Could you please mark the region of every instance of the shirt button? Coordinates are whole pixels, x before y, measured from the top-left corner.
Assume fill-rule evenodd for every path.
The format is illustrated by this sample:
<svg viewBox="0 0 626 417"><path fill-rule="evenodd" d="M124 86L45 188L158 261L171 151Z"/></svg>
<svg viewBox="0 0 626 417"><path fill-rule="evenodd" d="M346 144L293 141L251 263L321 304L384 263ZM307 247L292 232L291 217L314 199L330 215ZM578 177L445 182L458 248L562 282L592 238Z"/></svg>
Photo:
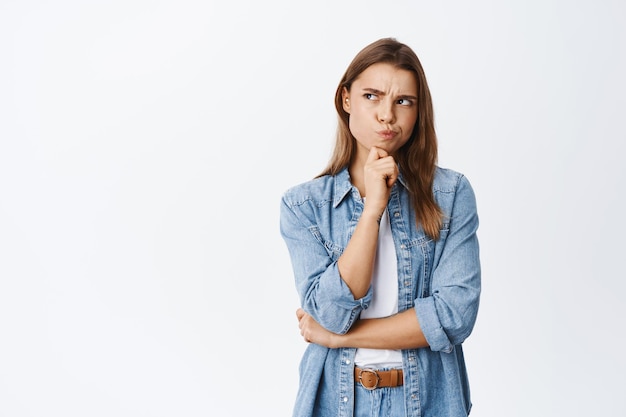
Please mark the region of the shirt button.
<svg viewBox="0 0 626 417"><path fill-rule="evenodd" d="M347 402L348 401L348 397L343 397L342 400L343 402Z"/></svg>
<svg viewBox="0 0 626 417"><path fill-rule="evenodd" d="M403 249L407 248L406 247L406 245L402 244L401 247Z"/></svg>
<svg viewBox="0 0 626 417"><path fill-rule="evenodd" d="M345 359L345 364L349 365L351 362L348 358L346 361Z"/></svg>
<svg viewBox="0 0 626 417"><path fill-rule="evenodd" d="M395 212L394 215L394 217L400 217L400 213L399 212Z"/></svg>

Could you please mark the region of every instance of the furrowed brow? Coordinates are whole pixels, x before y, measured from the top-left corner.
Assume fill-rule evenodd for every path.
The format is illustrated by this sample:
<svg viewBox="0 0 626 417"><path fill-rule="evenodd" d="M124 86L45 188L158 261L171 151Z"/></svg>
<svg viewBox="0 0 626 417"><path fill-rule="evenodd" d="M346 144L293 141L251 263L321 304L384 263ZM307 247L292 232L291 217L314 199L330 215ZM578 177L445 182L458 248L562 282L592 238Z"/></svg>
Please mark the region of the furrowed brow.
<svg viewBox="0 0 626 417"><path fill-rule="evenodd" d="M372 88L363 88L363 91L381 96L387 95L385 93L385 92ZM397 99L405 99L417 101L417 97L409 94L404 94L402 95L397 96Z"/></svg>
<svg viewBox="0 0 626 417"><path fill-rule="evenodd" d="M412 95L401 95L396 98L398 99L405 99L417 101L417 97Z"/></svg>
<svg viewBox="0 0 626 417"><path fill-rule="evenodd" d="M382 91L372 88L363 88L363 91L378 95L384 95L386 94Z"/></svg>

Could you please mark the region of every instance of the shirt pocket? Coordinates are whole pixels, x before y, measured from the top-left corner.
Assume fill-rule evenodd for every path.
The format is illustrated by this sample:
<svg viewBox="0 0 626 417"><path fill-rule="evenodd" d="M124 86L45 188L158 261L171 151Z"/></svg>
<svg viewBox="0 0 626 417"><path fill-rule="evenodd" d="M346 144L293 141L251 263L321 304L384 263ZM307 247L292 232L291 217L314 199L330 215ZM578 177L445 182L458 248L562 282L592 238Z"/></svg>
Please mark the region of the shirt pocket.
<svg viewBox="0 0 626 417"><path fill-rule="evenodd" d="M323 235L318 227L314 226L309 228L309 230L320 244L324 247L331 261L332 262L336 262L344 251L344 246L340 245L333 241L327 238Z"/></svg>
<svg viewBox="0 0 626 417"><path fill-rule="evenodd" d="M414 239L409 243L413 257L413 261L415 265L413 273L417 280L416 293L416 298L425 298L431 296L431 278L433 273L435 262L437 258L437 254L441 249L449 233L450 221L444 221L439 232L439 237L436 241L426 235Z"/></svg>

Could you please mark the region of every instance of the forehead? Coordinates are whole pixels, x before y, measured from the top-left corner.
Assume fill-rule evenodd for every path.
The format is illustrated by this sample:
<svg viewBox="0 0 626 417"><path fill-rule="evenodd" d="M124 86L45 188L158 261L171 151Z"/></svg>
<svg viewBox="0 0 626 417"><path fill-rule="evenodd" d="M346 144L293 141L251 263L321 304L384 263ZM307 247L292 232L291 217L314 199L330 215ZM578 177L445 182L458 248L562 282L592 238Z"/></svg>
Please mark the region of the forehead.
<svg viewBox="0 0 626 417"><path fill-rule="evenodd" d="M353 83L353 87L362 88L373 88L382 91L387 91L400 92L404 94L412 93L417 94L417 81L414 73L408 70L397 68L391 64L385 63L378 63L370 66L366 69L357 77Z"/></svg>

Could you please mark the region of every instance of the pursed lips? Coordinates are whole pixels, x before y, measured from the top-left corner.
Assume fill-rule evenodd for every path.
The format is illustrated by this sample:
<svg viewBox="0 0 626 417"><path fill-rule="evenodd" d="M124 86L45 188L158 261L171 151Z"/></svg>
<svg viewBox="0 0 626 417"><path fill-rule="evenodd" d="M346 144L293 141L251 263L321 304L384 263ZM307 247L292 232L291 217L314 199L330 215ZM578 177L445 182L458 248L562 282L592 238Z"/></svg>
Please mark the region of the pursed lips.
<svg viewBox="0 0 626 417"><path fill-rule="evenodd" d="M398 132L392 130L384 129L386 130L381 130L376 132L379 136L386 140L391 139L396 136Z"/></svg>

